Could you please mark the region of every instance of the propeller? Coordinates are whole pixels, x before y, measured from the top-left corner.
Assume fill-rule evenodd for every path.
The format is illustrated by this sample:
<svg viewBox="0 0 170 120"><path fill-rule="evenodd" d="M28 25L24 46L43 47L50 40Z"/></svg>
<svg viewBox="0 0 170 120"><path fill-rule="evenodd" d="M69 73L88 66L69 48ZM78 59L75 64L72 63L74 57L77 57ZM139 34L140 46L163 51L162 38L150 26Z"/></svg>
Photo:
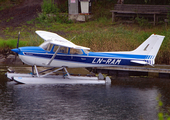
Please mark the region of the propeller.
<svg viewBox="0 0 170 120"><path fill-rule="evenodd" d="M20 36L20 32L19 30L17 43L16 49L12 49L13 52L15 52L15 60L16 62L16 58L18 54L19 48L18 50L19 46L19 42Z"/></svg>
<svg viewBox="0 0 170 120"><path fill-rule="evenodd" d="M19 30L18 36L17 45L17 49L19 46L19 42L20 36L20 32Z"/></svg>

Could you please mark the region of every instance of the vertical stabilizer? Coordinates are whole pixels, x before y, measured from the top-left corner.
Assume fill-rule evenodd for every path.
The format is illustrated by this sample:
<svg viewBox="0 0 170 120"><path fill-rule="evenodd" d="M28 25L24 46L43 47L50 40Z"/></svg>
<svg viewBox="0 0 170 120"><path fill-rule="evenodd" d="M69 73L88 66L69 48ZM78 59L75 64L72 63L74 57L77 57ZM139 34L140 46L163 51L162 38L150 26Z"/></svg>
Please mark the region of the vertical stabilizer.
<svg viewBox="0 0 170 120"><path fill-rule="evenodd" d="M152 34L148 39L141 44L138 48L131 52L134 54L145 55L146 55L145 62L143 61L132 61L130 62L134 62L142 64L146 64L153 65L155 63L155 59L158 52L165 36L158 35Z"/></svg>
<svg viewBox="0 0 170 120"><path fill-rule="evenodd" d="M159 50L165 36L158 35L152 34L148 39L141 44L138 48L131 52L133 52L137 54L148 55L152 55L156 57L157 54Z"/></svg>

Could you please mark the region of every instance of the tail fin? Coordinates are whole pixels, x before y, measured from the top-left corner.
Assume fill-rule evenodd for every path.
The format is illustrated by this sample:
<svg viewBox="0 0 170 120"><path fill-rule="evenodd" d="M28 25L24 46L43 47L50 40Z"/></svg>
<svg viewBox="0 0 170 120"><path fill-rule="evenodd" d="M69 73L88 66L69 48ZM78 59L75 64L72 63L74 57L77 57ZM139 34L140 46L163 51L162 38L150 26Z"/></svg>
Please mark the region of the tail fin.
<svg viewBox="0 0 170 120"><path fill-rule="evenodd" d="M141 64L148 64L153 65L155 63L155 59L158 52L165 36L158 35L152 34L148 39L141 44L138 48L131 52L134 54L145 55L146 55L145 62L142 63L141 61Z"/></svg>
<svg viewBox="0 0 170 120"><path fill-rule="evenodd" d="M157 35L152 34L148 39L141 44L138 48L133 51L134 52L139 54L148 55L152 55L156 56L158 52L163 40L165 36Z"/></svg>

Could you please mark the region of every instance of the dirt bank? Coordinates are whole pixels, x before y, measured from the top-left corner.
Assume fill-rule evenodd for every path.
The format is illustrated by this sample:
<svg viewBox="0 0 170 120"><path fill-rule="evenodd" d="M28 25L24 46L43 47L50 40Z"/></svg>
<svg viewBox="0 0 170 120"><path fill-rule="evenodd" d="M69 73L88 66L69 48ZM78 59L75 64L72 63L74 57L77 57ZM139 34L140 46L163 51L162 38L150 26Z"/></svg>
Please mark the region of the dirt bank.
<svg viewBox="0 0 170 120"><path fill-rule="evenodd" d="M14 53L9 49L8 50L4 49L3 52L1 50L0 57L0 65L22 65L23 64L21 60L19 59L18 55L17 55Z"/></svg>
<svg viewBox="0 0 170 120"><path fill-rule="evenodd" d="M13 7L8 8L1 11L0 12L0 36L1 38L5 38L6 37L3 32L8 27L17 27L21 25L26 23L26 22L36 18L38 12L41 12L41 5L43 1L44 0L21 0L19 4L13 5ZM15 61L15 54L8 48L4 48L6 49L0 50L0 64L22 64L21 60L18 59L18 57Z"/></svg>
<svg viewBox="0 0 170 120"><path fill-rule="evenodd" d="M16 5L8 9L3 9L5 10L0 11L0 20L1 18L0 25L1 26L0 29L2 30L7 27L15 27L20 25L21 24L26 23L26 22L31 20L37 17L37 13L41 11L41 6L42 0L26 0L24 1L18 5Z"/></svg>

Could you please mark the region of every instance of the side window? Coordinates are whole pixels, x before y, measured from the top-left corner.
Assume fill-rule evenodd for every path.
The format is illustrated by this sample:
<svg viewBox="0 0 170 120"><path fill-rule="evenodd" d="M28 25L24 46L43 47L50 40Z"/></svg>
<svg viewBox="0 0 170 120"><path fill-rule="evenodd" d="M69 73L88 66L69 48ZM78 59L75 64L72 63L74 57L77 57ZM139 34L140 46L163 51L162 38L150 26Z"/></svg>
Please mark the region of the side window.
<svg viewBox="0 0 170 120"><path fill-rule="evenodd" d="M67 54L68 52L68 48L66 47L60 47L59 53L62 53Z"/></svg>
<svg viewBox="0 0 170 120"><path fill-rule="evenodd" d="M76 49L70 48L70 54L82 54L84 53L80 50L82 49Z"/></svg>
<svg viewBox="0 0 170 120"><path fill-rule="evenodd" d="M56 52L59 47L60 46L55 45L53 49L53 52Z"/></svg>
<svg viewBox="0 0 170 120"><path fill-rule="evenodd" d="M84 50L84 53L87 54L90 52L88 50Z"/></svg>

